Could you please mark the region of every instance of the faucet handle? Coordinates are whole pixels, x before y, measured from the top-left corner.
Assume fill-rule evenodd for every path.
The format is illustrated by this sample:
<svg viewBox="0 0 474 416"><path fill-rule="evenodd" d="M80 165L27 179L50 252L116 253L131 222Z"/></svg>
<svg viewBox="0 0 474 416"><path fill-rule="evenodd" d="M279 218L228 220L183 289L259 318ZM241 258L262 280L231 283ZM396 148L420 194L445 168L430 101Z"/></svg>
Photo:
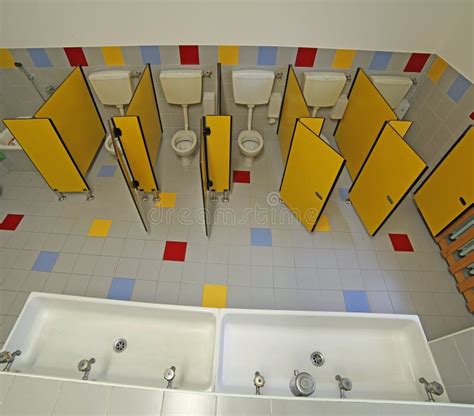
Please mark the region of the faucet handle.
<svg viewBox="0 0 474 416"><path fill-rule="evenodd" d="M96 361L95 358L91 357L93 358L80 360L77 366L77 367L79 371L84 373L83 378L83 380L88 380L89 374L91 370L92 366Z"/></svg>
<svg viewBox="0 0 474 416"><path fill-rule="evenodd" d="M164 373L164 378L167 382L167 388L170 389L172 388L172 384L174 379L176 375L176 368L175 366L171 366L171 367L166 369Z"/></svg>
<svg viewBox="0 0 474 416"><path fill-rule="evenodd" d="M335 379L338 381L338 385L340 392L340 398L345 398L345 392L353 390L352 389L352 382L349 378L341 377L340 375L336 375Z"/></svg>
<svg viewBox="0 0 474 416"><path fill-rule="evenodd" d="M256 389L255 392L256 395L260 395L260 390L265 384L265 378L259 373L261 372L256 371L254 377L253 382Z"/></svg>
<svg viewBox="0 0 474 416"><path fill-rule="evenodd" d="M423 377L419 378L420 383L424 384L425 390L427 394L429 401L433 402L435 401L433 395L435 395L439 396L443 394L444 390L443 386L439 383L435 381L429 382Z"/></svg>
<svg viewBox="0 0 474 416"><path fill-rule="evenodd" d="M0 354L0 364L8 364L4 367L3 371L4 371L8 372L13 364L14 361L17 356L21 355L21 350L16 350L13 352L5 351L1 351Z"/></svg>

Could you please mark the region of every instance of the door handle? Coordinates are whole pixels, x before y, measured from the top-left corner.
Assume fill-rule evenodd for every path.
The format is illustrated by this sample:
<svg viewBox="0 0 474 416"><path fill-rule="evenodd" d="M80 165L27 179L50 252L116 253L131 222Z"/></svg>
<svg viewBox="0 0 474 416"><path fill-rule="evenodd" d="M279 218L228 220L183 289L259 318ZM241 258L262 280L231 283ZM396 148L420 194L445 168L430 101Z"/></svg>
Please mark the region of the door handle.
<svg viewBox="0 0 474 416"><path fill-rule="evenodd" d="M320 193L316 191L315 194L320 200L323 200L323 198Z"/></svg>
<svg viewBox="0 0 474 416"><path fill-rule="evenodd" d="M392 206L393 204L393 199L389 196L391 195L387 195L386 197L388 201Z"/></svg>
<svg viewBox="0 0 474 416"><path fill-rule="evenodd" d="M465 206L466 204L466 202L464 198L462 197L459 198L459 199L462 205Z"/></svg>

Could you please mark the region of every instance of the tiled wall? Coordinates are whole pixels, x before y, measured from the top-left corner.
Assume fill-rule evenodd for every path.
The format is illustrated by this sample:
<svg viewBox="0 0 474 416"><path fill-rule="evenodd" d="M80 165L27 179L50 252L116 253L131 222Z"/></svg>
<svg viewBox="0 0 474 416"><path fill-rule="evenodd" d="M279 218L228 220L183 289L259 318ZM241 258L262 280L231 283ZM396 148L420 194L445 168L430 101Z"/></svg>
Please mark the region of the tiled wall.
<svg viewBox="0 0 474 416"><path fill-rule="evenodd" d="M233 126L234 139L239 131L246 128L246 107L234 105L230 73L233 68L267 68L284 75L275 81L274 92L282 92L288 64L293 64L301 82L302 73L309 70L326 71L341 71L352 77L359 66L371 74L402 75L409 76L419 83L409 91L408 98L413 105L406 118L415 121L406 138L430 165L440 158L469 123L473 122L473 105L474 95L472 84L440 58L424 53L397 53L381 51L363 51L335 49L257 46L208 46L182 45L178 46L152 46L48 48L12 49L0 49L0 118L13 117L33 114L42 102L24 74L14 67L14 62L19 61L35 75L42 92L47 84L58 86L74 65L84 65L86 74L97 70L120 67L139 71L143 64L150 63L153 70L164 129L172 132L181 128L183 124L181 107L166 104L158 78L158 72L162 69L183 66L212 71L212 77L204 78L203 91L216 91L216 62L223 63L223 112L234 115ZM266 106L258 106L254 114L254 128L262 132L265 138L275 137L276 126L268 123ZM190 124L192 129L198 129L202 105L190 106ZM337 122L327 119L323 133L330 137ZM105 118L117 113L112 107L106 110L99 106ZM318 115L327 116L329 111L322 109ZM349 81L344 92L348 92L350 85Z"/></svg>
<svg viewBox="0 0 474 416"><path fill-rule="evenodd" d="M156 390L104 385L93 383L78 382L17 376L6 374L0 374L0 414L21 415L31 414L49 416L75 415L88 416L108 416L131 415L137 416L154 415L172 416L185 414L226 416L245 415L276 416L315 415L324 416L358 415L371 416L472 416L472 407L452 404L432 404L424 402L412 403L356 402L348 399L333 401L272 398L263 396L255 397L217 395L210 393L195 393L176 390Z"/></svg>
<svg viewBox="0 0 474 416"><path fill-rule="evenodd" d="M474 404L474 327L430 342L430 346L449 397L452 402L461 403Z"/></svg>
<svg viewBox="0 0 474 416"><path fill-rule="evenodd" d="M416 121L407 134L406 139L431 167L435 165L469 125L474 123L474 90L472 83L450 66L440 57L436 57L432 62L419 87L417 93L411 101L411 107L405 118Z"/></svg>
<svg viewBox="0 0 474 416"><path fill-rule="evenodd" d="M14 68L14 61L20 61L31 72L35 75L42 92L47 84L58 86L70 70L71 66L84 65L86 73L111 67L120 67L139 71L144 63L152 64L155 80L158 81L158 70L165 68L173 68L180 65L214 71L211 78L204 78L203 91L214 91L216 87L216 62L223 63L223 110L234 116L233 124L234 136L246 126L246 107L236 106L233 100L230 72L233 68L268 68L282 73L282 78L276 80L273 92L283 92L288 63L294 65L300 78L303 71L312 70L322 70L341 71L353 76L357 67L362 67L371 73L404 74L417 78L425 70L431 58L429 54L418 54L308 48L236 46L188 46L130 46L126 47L21 49L0 50L0 81L2 85L0 99L0 118L33 114L41 103L37 93L19 70ZM168 105L157 82L158 99L165 129L175 130L181 128L183 122L180 107ZM269 125L267 118L267 110L265 106L259 106L254 113L254 127L263 133L264 137L273 137L276 130L276 125ZM190 106L190 121L192 129L197 129L203 106ZM336 122L327 122L325 126L325 133L330 136ZM103 112L105 117L115 114L113 109ZM346 88L346 93L351 85L348 81ZM326 115L328 111L322 110L321 115Z"/></svg>

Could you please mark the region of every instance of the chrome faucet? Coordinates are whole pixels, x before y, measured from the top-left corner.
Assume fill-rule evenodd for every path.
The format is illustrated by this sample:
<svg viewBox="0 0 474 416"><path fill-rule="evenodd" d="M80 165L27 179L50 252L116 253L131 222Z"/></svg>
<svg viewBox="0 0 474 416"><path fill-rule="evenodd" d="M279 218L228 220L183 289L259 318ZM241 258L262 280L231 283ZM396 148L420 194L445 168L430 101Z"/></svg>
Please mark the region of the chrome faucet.
<svg viewBox="0 0 474 416"><path fill-rule="evenodd" d="M174 379L176 375L176 368L175 366L171 366L171 367L166 369L164 373L164 378L167 382L167 389L172 389L172 384Z"/></svg>
<svg viewBox="0 0 474 416"><path fill-rule="evenodd" d="M422 377L418 379L420 383L424 384L425 390L427 394L428 398L428 401L433 402L435 402L433 395L441 396L444 392L444 389L442 385L435 381L429 382L424 378Z"/></svg>
<svg viewBox="0 0 474 416"><path fill-rule="evenodd" d="M265 378L257 371L254 376L253 382L255 387L255 393L256 395L260 395L260 390L265 384Z"/></svg>
<svg viewBox="0 0 474 416"><path fill-rule="evenodd" d="M346 398L346 394L345 393L352 390L352 383L350 379L348 378L344 378L337 374L335 378L337 382L338 380L338 385L340 392L340 398L342 399Z"/></svg>
<svg viewBox="0 0 474 416"><path fill-rule="evenodd" d="M21 350L17 350L12 353L8 351L4 351L0 352L0 364L5 364L6 362L6 366L2 369L4 370L2 371L9 372L17 356L21 355Z"/></svg>
<svg viewBox="0 0 474 416"><path fill-rule="evenodd" d="M78 365L78 369L79 371L84 373L83 377L81 378L84 380L88 380L89 378L89 374L91 370L92 366L96 361L95 358L90 358L89 360L85 359L79 361Z"/></svg>

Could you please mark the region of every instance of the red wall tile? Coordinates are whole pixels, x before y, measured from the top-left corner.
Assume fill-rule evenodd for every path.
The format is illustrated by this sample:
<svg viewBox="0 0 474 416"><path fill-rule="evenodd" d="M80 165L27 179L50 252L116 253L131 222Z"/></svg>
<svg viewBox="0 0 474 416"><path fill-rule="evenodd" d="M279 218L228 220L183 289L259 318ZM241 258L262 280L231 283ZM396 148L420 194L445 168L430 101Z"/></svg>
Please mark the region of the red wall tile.
<svg viewBox="0 0 474 416"><path fill-rule="evenodd" d="M412 54L406 65L404 69L404 72L421 72L424 66L431 55L426 53L412 53Z"/></svg>
<svg viewBox="0 0 474 416"><path fill-rule="evenodd" d="M181 64L184 65L199 65L199 48L198 46L188 45L182 45L184 46L179 46L180 60Z"/></svg>
<svg viewBox="0 0 474 416"><path fill-rule="evenodd" d="M313 67L316 56L317 50L317 48L309 48L301 47L299 48L298 49L295 64L296 67Z"/></svg>
<svg viewBox="0 0 474 416"><path fill-rule="evenodd" d="M474 113L473 111L470 115L470 117L473 121L474 119Z"/></svg>
<svg viewBox="0 0 474 416"><path fill-rule="evenodd" d="M89 64L88 63L82 48L80 47L67 47L69 48L64 48L64 50L71 66L80 66L78 65L86 66Z"/></svg>

